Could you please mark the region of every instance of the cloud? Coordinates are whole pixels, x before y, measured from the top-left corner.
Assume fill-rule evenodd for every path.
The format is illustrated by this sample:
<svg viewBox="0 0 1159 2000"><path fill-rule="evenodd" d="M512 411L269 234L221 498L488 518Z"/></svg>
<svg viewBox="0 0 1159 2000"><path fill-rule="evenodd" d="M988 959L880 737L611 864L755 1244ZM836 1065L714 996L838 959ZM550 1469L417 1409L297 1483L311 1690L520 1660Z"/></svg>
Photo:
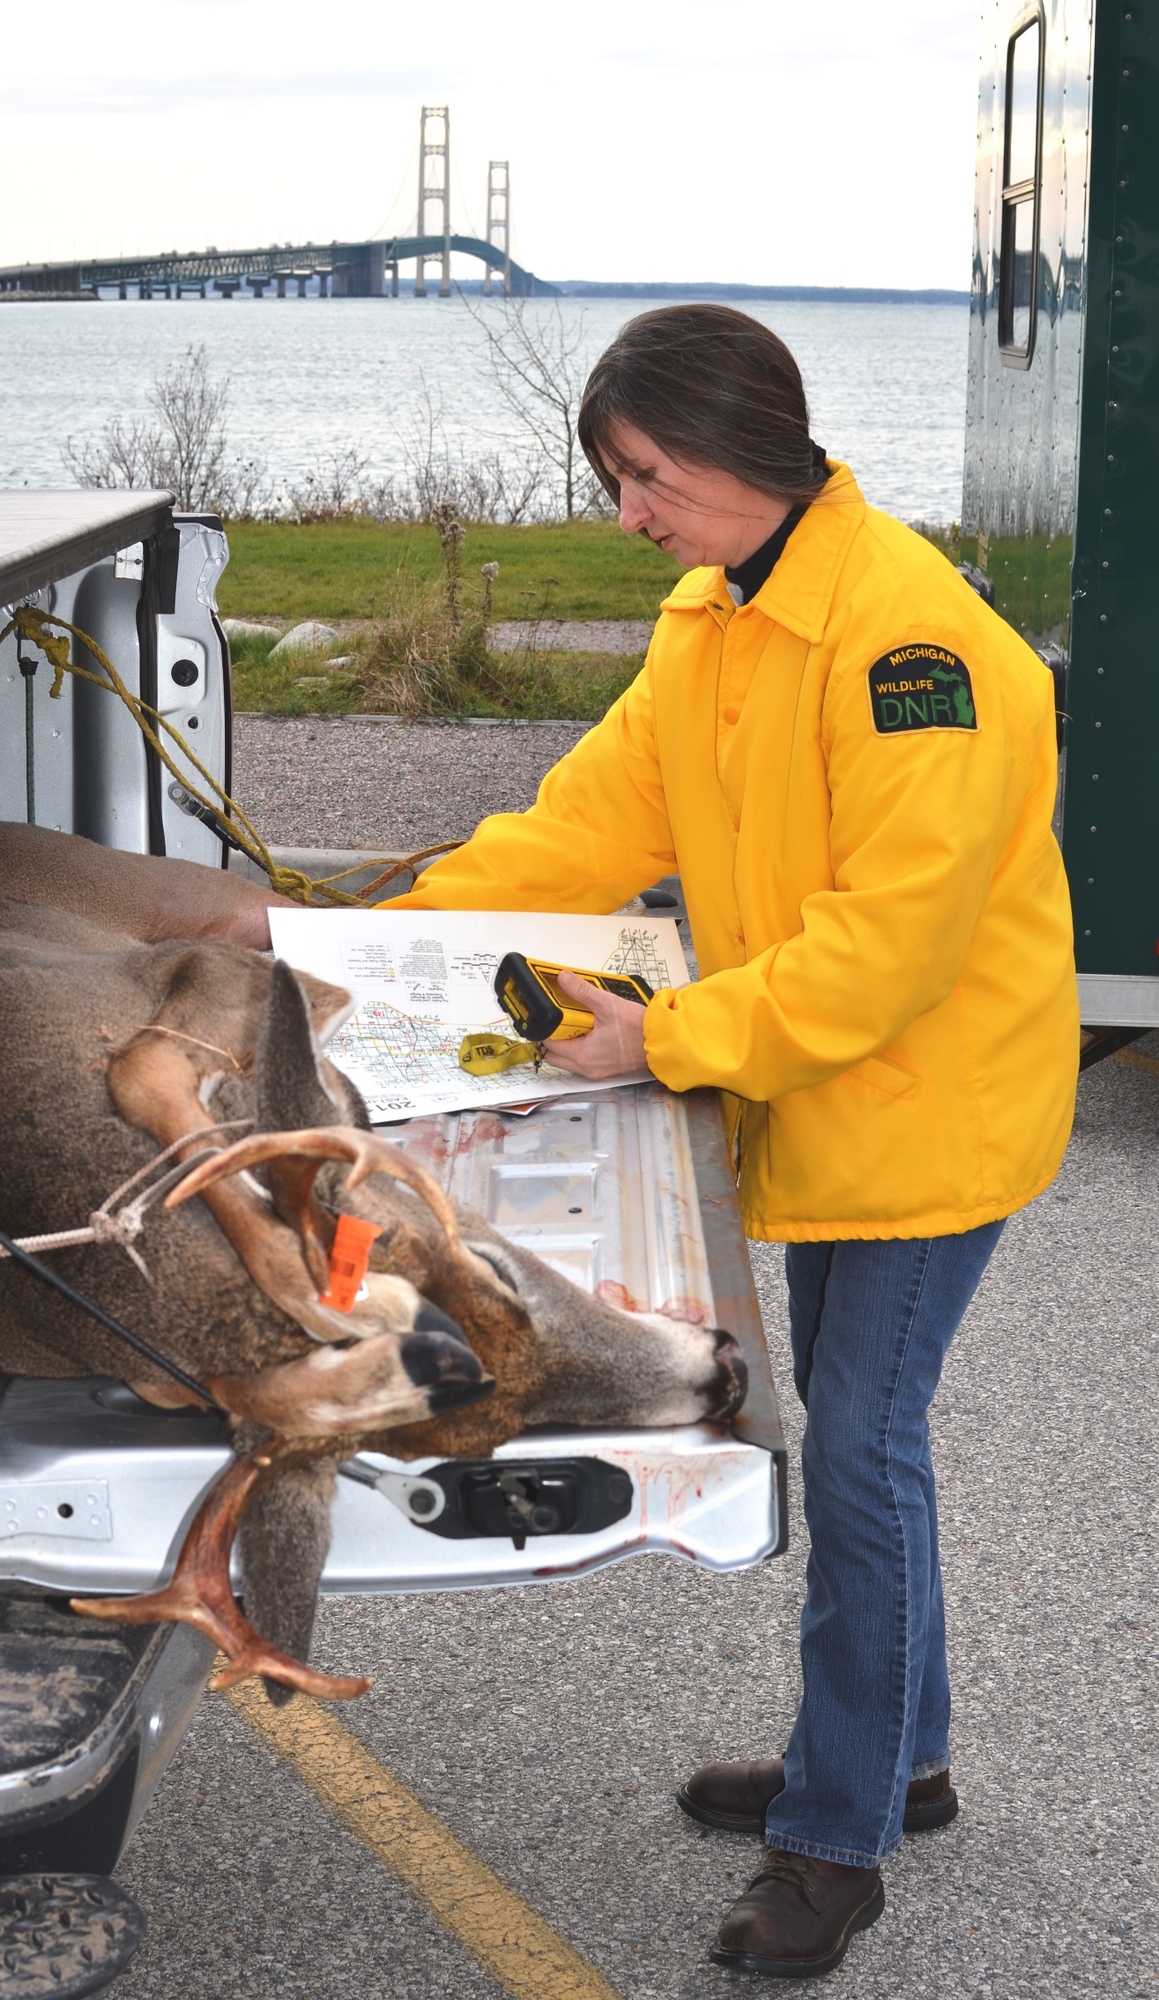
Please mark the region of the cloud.
<svg viewBox="0 0 1159 2000"><path fill-rule="evenodd" d="M37 119L152 115L194 104L359 97L420 99L451 90L461 81L456 72L444 69L403 72L321 72L232 74L227 71L169 78L106 79L55 86L50 94L31 96L26 88L0 90L0 114L8 117L33 116ZM209 0L186 0L186 4L209 4Z"/></svg>
<svg viewBox="0 0 1159 2000"><path fill-rule="evenodd" d="M977 0L829 0L818 10L795 0L729 0L708 20L700 0L667 0L661 9L585 0L582 24L539 0L509 0L489 11L473 0L442 0L439 9L385 8L375 0L189 0L118 0L118 36L90 0L48 0L58 39L49 86L17 81L36 74L44 28L36 9L12 9L10 61L0 88L0 171L20 195L0 215L0 262L101 254L177 241L227 244L359 238L385 214L402 229L413 217L419 105L450 103L454 133L453 217L461 227L481 202L489 157L512 160L516 257L532 270L630 278L731 278L757 282L961 284L971 212L977 94Z"/></svg>

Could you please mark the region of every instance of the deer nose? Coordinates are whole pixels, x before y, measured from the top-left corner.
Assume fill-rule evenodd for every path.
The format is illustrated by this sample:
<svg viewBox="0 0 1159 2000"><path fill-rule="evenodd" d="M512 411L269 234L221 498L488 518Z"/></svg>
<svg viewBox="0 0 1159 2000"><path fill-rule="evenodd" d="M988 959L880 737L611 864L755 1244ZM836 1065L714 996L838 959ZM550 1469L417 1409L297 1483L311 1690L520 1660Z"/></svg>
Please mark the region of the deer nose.
<svg viewBox="0 0 1159 2000"><path fill-rule="evenodd" d="M714 1333L714 1353L717 1366L717 1393L707 1415L713 1419L726 1420L735 1415L743 1404L748 1386L748 1369L740 1347L734 1336L725 1329L715 1328Z"/></svg>
<svg viewBox="0 0 1159 2000"><path fill-rule="evenodd" d="M415 1386L428 1388L431 1413L450 1409L489 1393L494 1385L456 1323L425 1300L416 1316L414 1328L402 1342L399 1352L403 1367Z"/></svg>
<svg viewBox="0 0 1159 2000"><path fill-rule="evenodd" d="M421 1299L419 1308L414 1321L414 1331L421 1333L432 1333L441 1332L449 1335L458 1342L465 1344L465 1337L459 1325L427 1299Z"/></svg>

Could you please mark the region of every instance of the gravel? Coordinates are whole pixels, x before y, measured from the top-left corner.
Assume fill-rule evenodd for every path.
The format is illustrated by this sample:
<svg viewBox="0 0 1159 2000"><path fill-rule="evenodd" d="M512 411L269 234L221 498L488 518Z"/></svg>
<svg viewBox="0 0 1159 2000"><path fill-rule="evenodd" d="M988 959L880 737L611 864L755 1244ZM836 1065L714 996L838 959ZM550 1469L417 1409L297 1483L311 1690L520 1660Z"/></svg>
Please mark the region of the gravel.
<svg viewBox="0 0 1159 2000"><path fill-rule="evenodd" d="M527 646L533 649L600 653L625 656L646 651L654 628L654 620L616 620L572 621L542 620L538 621L507 621L494 624L488 629L488 645L497 652L513 652Z"/></svg>
<svg viewBox="0 0 1159 2000"><path fill-rule="evenodd" d="M542 775L586 733L589 724L568 722L486 723L401 722L376 718L307 718L240 715L234 721L233 793L266 840L280 845L413 851L440 841L467 838L487 813L525 810L533 801Z"/></svg>

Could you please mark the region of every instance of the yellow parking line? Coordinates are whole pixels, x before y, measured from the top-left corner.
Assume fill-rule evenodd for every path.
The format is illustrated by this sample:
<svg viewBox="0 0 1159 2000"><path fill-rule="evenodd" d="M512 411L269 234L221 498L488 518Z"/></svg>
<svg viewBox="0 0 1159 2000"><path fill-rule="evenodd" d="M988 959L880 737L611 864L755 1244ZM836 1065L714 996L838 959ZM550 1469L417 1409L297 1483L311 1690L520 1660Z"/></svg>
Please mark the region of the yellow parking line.
<svg viewBox="0 0 1159 2000"><path fill-rule="evenodd" d="M1159 1076L1159 1059L1140 1054L1128 1046L1112 1054L1111 1061Z"/></svg>
<svg viewBox="0 0 1159 2000"><path fill-rule="evenodd" d="M237 1711L375 1856L403 1880L426 1907L517 2000L619 2000L605 1980L520 1897L508 1888L388 1771L333 1714L302 1694L284 1708L275 1709L253 1681L229 1689L227 1697Z"/></svg>

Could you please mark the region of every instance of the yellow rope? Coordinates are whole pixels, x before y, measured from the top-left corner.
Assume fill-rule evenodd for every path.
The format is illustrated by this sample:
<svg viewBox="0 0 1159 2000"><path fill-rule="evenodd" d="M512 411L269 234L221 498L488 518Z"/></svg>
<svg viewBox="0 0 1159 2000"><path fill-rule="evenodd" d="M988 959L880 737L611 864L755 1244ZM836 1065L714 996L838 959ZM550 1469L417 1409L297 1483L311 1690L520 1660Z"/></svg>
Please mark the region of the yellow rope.
<svg viewBox="0 0 1159 2000"><path fill-rule="evenodd" d="M180 1039L209 1052L216 1053L226 1058L237 1074L246 1074L247 1066L239 1061L231 1051L180 1031L175 1030L157 1023L143 1024L129 1030L129 1033L153 1033L176 1039Z"/></svg>
<svg viewBox="0 0 1159 2000"><path fill-rule="evenodd" d="M274 891L300 903L360 907L390 879L433 855L454 850L461 842L444 842L395 861L384 856L315 880L298 870L279 866L252 822L200 761L180 731L154 708L128 689L114 665L94 639L77 626L32 606L19 606L0 634L0 645L15 631L42 651L55 671L49 698L60 699L65 672L115 694L129 710L150 747L183 790L209 812L240 849L267 874ZM158 731L169 737L217 797L206 797L174 763ZM336 885L371 867L383 870L362 893L351 894ZM98 674L70 660L70 636L80 641L103 671ZM46 628L51 625L62 629L54 633Z"/></svg>

